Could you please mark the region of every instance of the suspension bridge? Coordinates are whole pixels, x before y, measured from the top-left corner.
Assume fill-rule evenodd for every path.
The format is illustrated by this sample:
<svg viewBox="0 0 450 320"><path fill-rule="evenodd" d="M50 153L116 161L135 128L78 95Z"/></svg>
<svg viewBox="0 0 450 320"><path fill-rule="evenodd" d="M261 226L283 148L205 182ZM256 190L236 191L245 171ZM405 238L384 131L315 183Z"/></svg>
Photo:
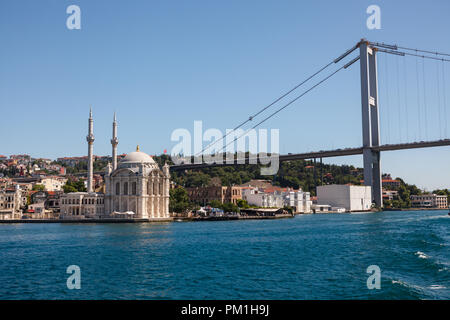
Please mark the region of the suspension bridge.
<svg viewBox="0 0 450 320"><path fill-rule="evenodd" d="M245 164L267 163L266 155L253 155L245 152L243 158L233 157L232 161L227 160L210 163L203 161L203 156L209 152L216 143L223 142L231 134L236 132L248 123L254 123L255 119L300 88L334 65L340 66L261 120L226 144L219 153L213 152L222 158L226 156L226 148L247 134L251 130L256 128L288 107L341 71L346 69L358 61L360 62L361 102L362 128L362 146L358 147L292 154L278 155L279 162L306 159L320 159L330 157L357 155L363 155L364 177L364 184L372 187L372 199L377 206L382 207L381 163L380 158L380 152L410 149L445 146L450 146L450 140L447 135L447 112L445 66L450 60L450 54L434 51L411 48L369 41L363 39L351 48L325 65L303 81L254 114L249 117L221 138L212 142L200 152L192 156L184 156L184 162L171 166L171 170L186 170L220 166L240 165ZM399 124L406 121L405 132L399 129L400 143L390 143L381 144L380 133L380 112L377 58L377 53L384 53L386 58L385 69L385 75L396 71L396 85L392 85L397 89L396 99L392 99L387 90L383 102L386 106L387 121L385 139L389 142L392 131L392 120L395 116L388 113L395 100L397 104ZM415 58L415 80L417 88L417 126L414 127L415 139L420 141L406 141L410 136L409 118L413 111L407 99L411 96L406 93L407 72L406 63L404 63L403 81L405 100L401 101L400 75L398 59L394 68L388 66L388 56L404 57L409 56ZM437 84L435 88L437 93L438 123L432 122L439 129L439 139L432 140L428 139L428 122L427 118L429 93L426 88L426 61L435 61L436 65ZM359 49L359 54L349 59L350 54ZM389 87L388 76L385 77L385 88ZM419 140L424 136L425 140Z"/></svg>

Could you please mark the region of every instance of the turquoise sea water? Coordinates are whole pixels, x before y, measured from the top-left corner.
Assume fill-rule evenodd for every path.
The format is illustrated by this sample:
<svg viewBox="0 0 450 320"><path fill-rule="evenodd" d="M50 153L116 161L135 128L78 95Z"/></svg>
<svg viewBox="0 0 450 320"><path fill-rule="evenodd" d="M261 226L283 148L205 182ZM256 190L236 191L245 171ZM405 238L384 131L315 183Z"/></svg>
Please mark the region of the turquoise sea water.
<svg viewBox="0 0 450 320"><path fill-rule="evenodd" d="M292 219L208 222L187 222L156 224L0 224L0 299L450 299L450 218L445 211L419 211L415 212L390 212L350 214L304 215ZM67 276L66 269L69 265L78 265L81 270L81 290L69 290L66 285ZM366 283L368 276L366 270L369 265L378 265L381 270L381 289L368 290Z"/></svg>

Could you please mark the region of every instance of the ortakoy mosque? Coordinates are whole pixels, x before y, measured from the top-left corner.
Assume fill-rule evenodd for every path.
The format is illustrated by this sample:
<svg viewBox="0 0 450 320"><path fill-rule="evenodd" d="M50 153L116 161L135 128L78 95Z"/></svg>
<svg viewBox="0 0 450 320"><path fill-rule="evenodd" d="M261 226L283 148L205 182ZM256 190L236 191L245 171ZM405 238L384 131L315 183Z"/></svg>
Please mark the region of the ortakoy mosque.
<svg viewBox="0 0 450 320"><path fill-rule="evenodd" d="M60 203L62 219L101 219L124 218L135 219L166 220L170 219L169 212L169 199L170 177L169 167L166 163L161 170L156 162L147 154L140 151L138 146L135 152L129 153L117 163L117 123L115 114L113 124L113 135L111 140L112 148L112 163L108 164L104 177L105 183L105 193L93 192L93 144L94 140L92 110L89 116L89 131L86 138L88 143L88 165L87 192L78 192L62 194Z"/></svg>

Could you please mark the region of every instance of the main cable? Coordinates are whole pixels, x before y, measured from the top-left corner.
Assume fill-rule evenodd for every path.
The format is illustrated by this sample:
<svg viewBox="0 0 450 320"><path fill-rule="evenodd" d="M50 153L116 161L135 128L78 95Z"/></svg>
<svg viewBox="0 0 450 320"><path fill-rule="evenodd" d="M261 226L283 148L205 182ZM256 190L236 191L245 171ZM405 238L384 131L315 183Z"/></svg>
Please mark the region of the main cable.
<svg viewBox="0 0 450 320"><path fill-rule="evenodd" d="M194 156L197 156L201 154L215 144L225 139L228 135L237 130L244 125L251 121L260 114L278 102L297 89L317 75L326 69L334 63L334 60L333 60L321 68L313 74L298 84L278 98L276 99L268 105L263 108L253 115L249 116L249 118L224 135L218 140L216 140L212 142L206 147L201 151Z"/></svg>
<svg viewBox="0 0 450 320"><path fill-rule="evenodd" d="M333 64L337 63L354 51L354 50L358 48L359 44L358 42L356 45L349 49L338 57L334 59L325 65L313 74L300 83L295 86L291 89L257 112L253 115L249 116L249 118L224 135L219 139L212 142L198 153L194 157L198 156L211 147L217 143L224 140L228 135L237 130L244 125L251 121L256 117L275 104L303 85L310 80L329 67Z"/></svg>
<svg viewBox="0 0 450 320"><path fill-rule="evenodd" d="M450 56L450 54L446 53L442 53L435 51L431 51L427 50L417 49L405 47L397 46L397 48L410 51L421 52L425 53L438 55L445 56Z"/></svg>
<svg viewBox="0 0 450 320"><path fill-rule="evenodd" d="M222 154L224 151L228 146L236 141L249 132L249 131L254 129L280 112L302 97L324 82L333 76L340 71L348 66L348 64L342 66L338 69L333 72L326 77L321 80L313 86L308 89L301 94L290 101L282 107L277 110L249 129L239 136L234 138L232 141L225 145L222 149Z"/></svg>

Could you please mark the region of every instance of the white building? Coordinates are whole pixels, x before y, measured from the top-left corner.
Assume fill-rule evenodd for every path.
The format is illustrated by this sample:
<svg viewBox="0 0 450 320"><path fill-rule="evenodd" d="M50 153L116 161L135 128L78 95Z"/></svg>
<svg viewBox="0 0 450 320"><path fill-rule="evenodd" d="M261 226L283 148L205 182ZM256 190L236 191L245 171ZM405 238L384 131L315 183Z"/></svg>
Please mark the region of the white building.
<svg viewBox="0 0 450 320"><path fill-rule="evenodd" d="M310 199L310 193L299 190L289 190L289 188L284 189L272 187L270 188L246 187L242 187L242 198L247 201L249 205L251 205L266 208L281 208L285 206L289 206L294 208L296 212L309 213L311 210L312 201Z"/></svg>
<svg viewBox="0 0 450 320"><path fill-rule="evenodd" d="M51 176L53 177L48 177L42 178L39 184L43 185L45 191L59 191L63 190L63 186L67 183L67 178L61 177L55 177Z"/></svg>
<svg viewBox="0 0 450 320"><path fill-rule="evenodd" d="M107 171L104 178L105 182L105 194L93 192L93 144L94 140L92 110L89 119L89 132L87 137L88 147L88 169L87 192L78 192L63 194L60 199L61 211L60 217L68 219L101 218L124 218L158 220L169 220L169 199L170 179L169 166L165 165L161 170L156 162L147 154L140 151L138 146L135 152L128 154L117 164L117 124L115 114L113 124L113 138L111 142L113 150L113 164L108 164Z"/></svg>
<svg viewBox="0 0 450 320"><path fill-rule="evenodd" d="M292 207L296 209L296 212L309 213L311 212L312 201L310 198L310 193L308 192L304 192L301 190L297 190L299 191L290 191L285 197L285 205Z"/></svg>
<svg viewBox="0 0 450 320"><path fill-rule="evenodd" d="M20 185L16 185L14 189L7 189L0 191L0 219L4 220L15 219L21 219L23 212L23 208L26 204L27 199L25 193L23 193L19 186Z"/></svg>
<svg viewBox="0 0 450 320"><path fill-rule="evenodd" d="M104 196L103 194L91 192L92 193L84 192L72 192L61 195L60 202L60 218L65 219L77 219L94 218L98 218L105 214L104 205Z"/></svg>
<svg viewBox="0 0 450 320"><path fill-rule="evenodd" d="M105 176L105 207L106 213L121 214L130 213L134 213L133 218L148 219L156 220L169 218L169 199L170 179L169 166L165 165L161 170L156 162L147 154L139 151L139 146L136 151L128 154L118 163L116 170L108 172ZM111 166L109 170L113 170Z"/></svg>
<svg viewBox="0 0 450 320"><path fill-rule="evenodd" d="M443 209L447 209L448 207L448 200L446 195L428 194L423 194L421 195L413 195L409 198L411 198L411 203L412 207L433 208Z"/></svg>
<svg viewBox="0 0 450 320"><path fill-rule="evenodd" d="M318 204L323 205L329 205L332 207L346 208L344 209L349 212L356 211L366 211L371 209L372 204L371 187L369 186L341 185L326 185L322 186L318 186L317 189Z"/></svg>

